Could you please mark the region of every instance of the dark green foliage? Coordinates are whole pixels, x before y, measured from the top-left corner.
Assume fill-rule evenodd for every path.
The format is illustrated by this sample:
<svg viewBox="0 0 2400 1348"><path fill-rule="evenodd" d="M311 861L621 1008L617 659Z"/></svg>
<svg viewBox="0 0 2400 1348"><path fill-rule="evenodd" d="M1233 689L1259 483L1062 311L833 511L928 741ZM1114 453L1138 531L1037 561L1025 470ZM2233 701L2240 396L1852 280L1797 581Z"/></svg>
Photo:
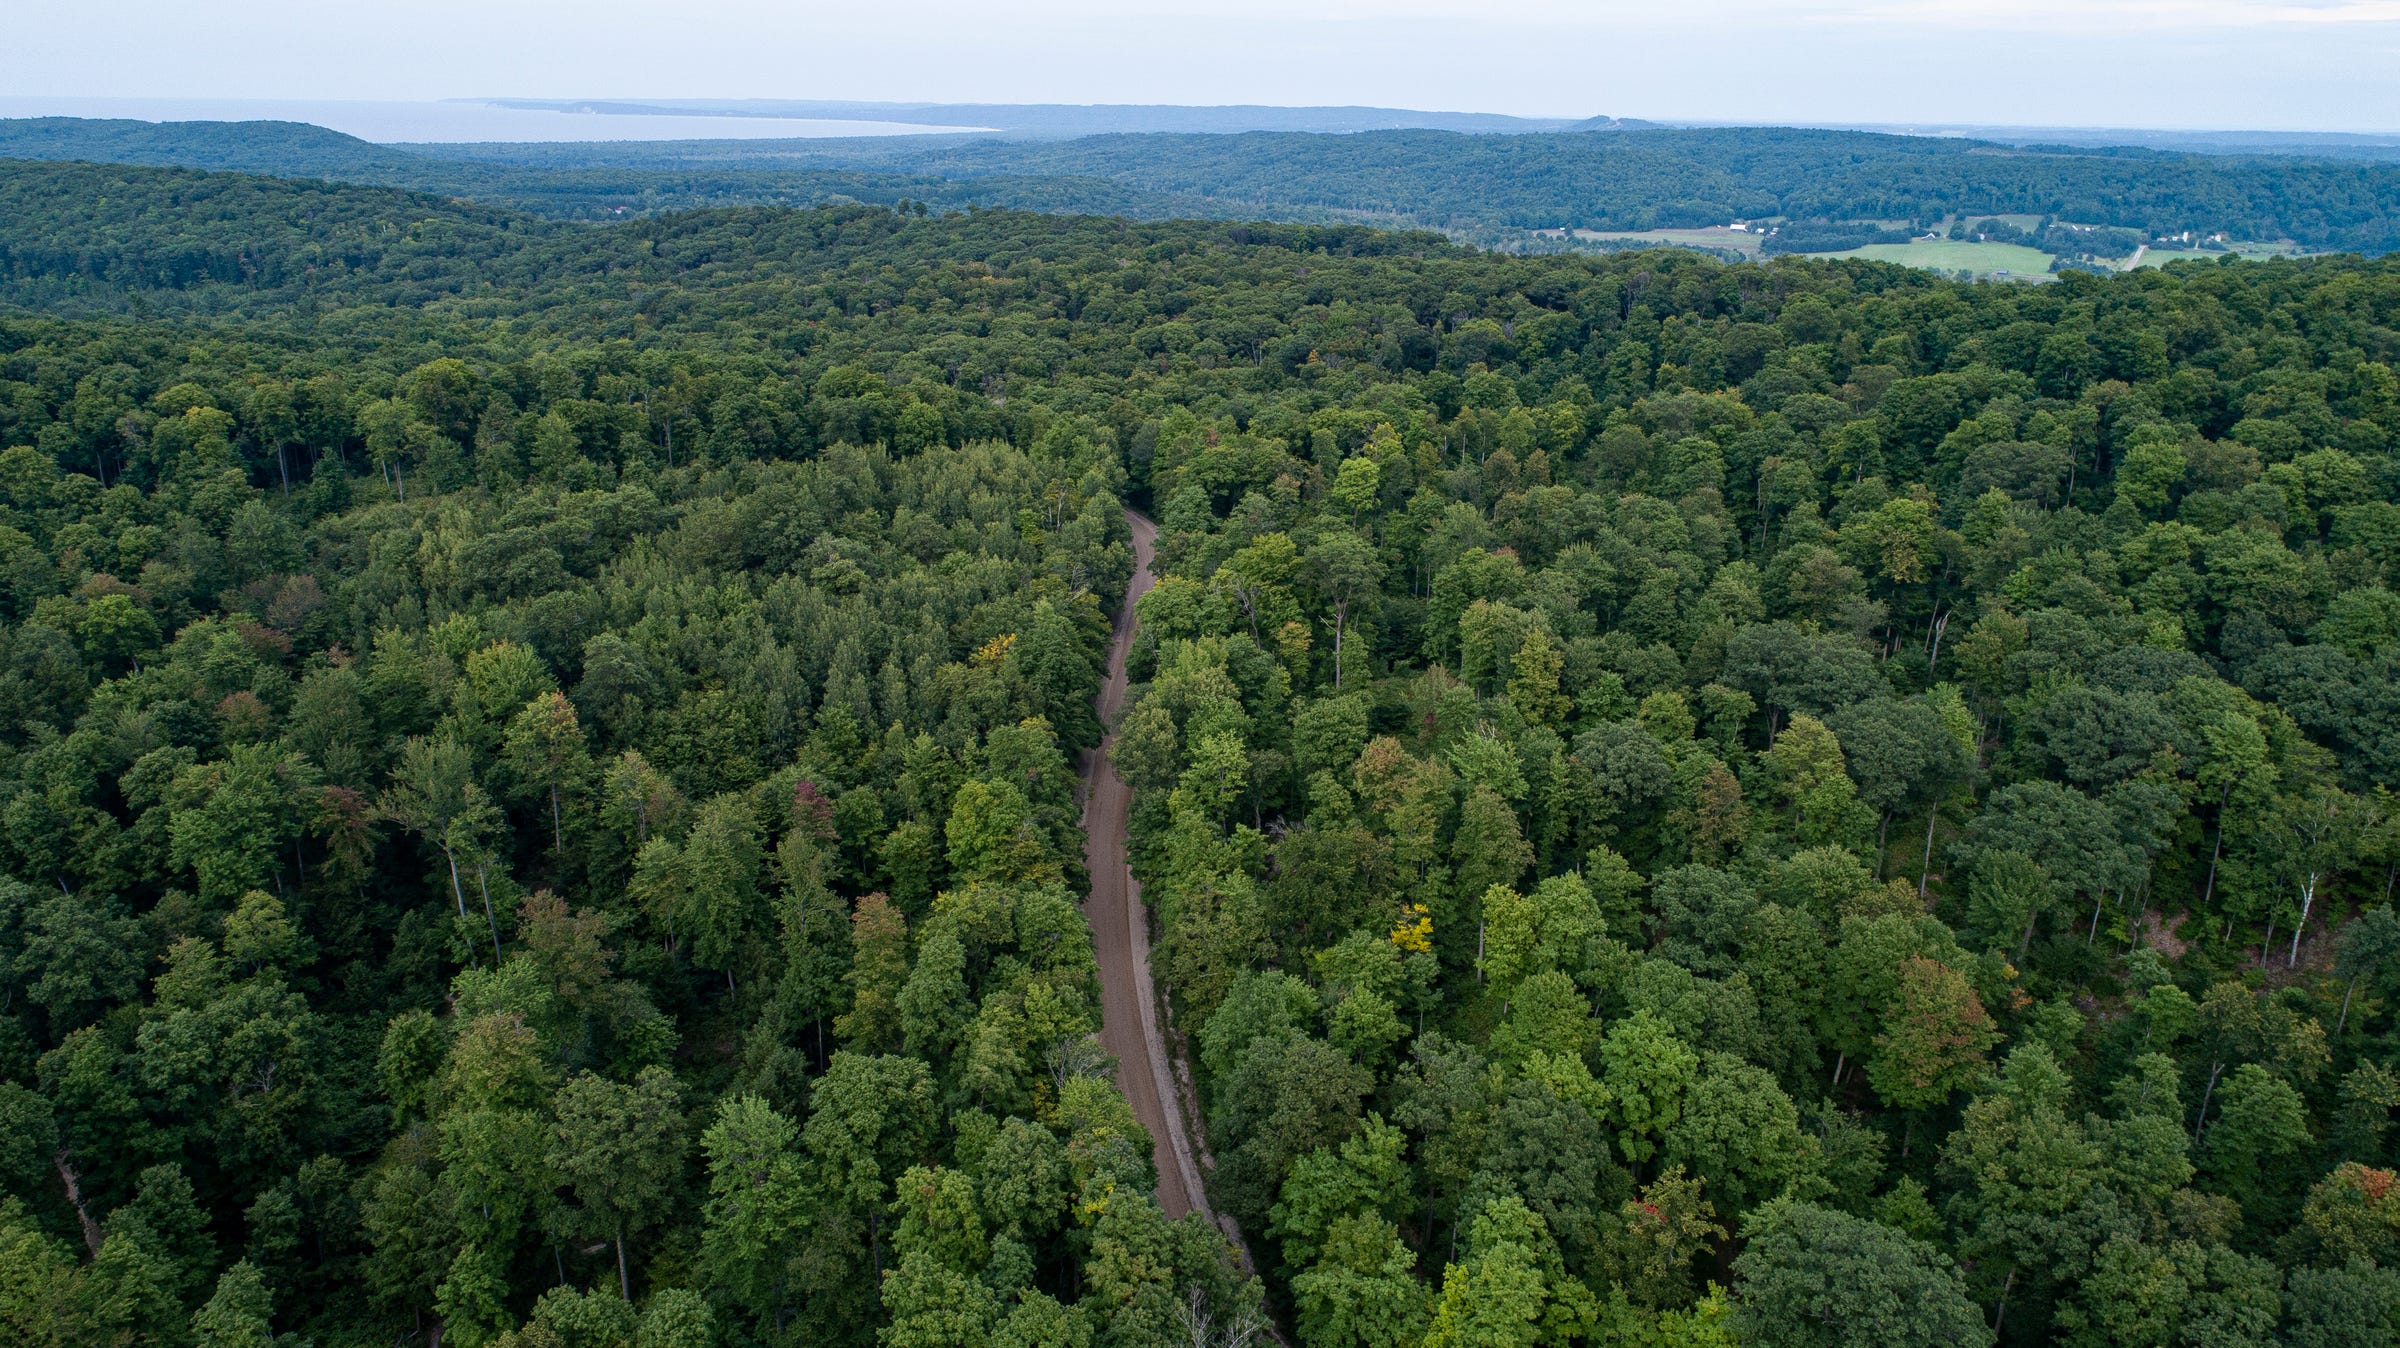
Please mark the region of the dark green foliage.
<svg viewBox="0 0 2400 1348"><path fill-rule="evenodd" d="M1885 1226L1810 1204L1785 1202L1763 1209L1744 1232L1748 1246L1735 1266L1742 1279L1734 1326L1742 1341L1768 1348L1831 1348L1854 1345L1888 1348L1987 1345L1992 1337L1980 1311L1966 1298L1962 1281L1940 1252Z"/></svg>
<svg viewBox="0 0 2400 1348"><path fill-rule="evenodd" d="M1469 240L1525 246L1536 229L1647 230L1783 217L1768 253L1826 252L1923 236L1926 226L1954 218L1953 236L2026 243L2070 257L2126 257L2144 237L2215 234L2381 253L2399 243L2390 226L2400 173L2387 164L2291 156L1996 147L1979 141L1788 128L1624 129L1491 135L1455 131L1362 129L1352 133L1104 134L1031 142L933 135L852 140L384 147L294 123L136 123L53 118L0 121L0 156L133 163L304 176L422 190L562 218L596 218L725 205L810 205L839 197L894 205L1109 213L1135 217L1345 221L1435 229ZM1992 215L2035 215L2047 224L2028 233Z"/></svg>
<svg viewBox="0 0 2400 1348"><path fill-rule="evenodd" d="M35 1343L305 1334L321 1344L631 1342L1151 1344L1271 1311L1338 1343L1688 1338L2150 1339L2177 1307L2215 1338L2342 1342L2387 1323L2395 1216L2389 662L2400 658L2399 270L2356 260L2202 266L2025 289L1958 285L1871 264L1498 256L1371 230L838 209L700 213L591 229L377 190L151 170L46 166L0 171L12 310L0 320L0 881L0 1324ZM1150 1195L1153 1152L1100 1057L1073 760L1101 739L1089 707L1130 567L1125 501L1163 524L1119 738L1161 982L1194 1056L1219 1210L1238 1219L1268 1280L1251 1286L1207 1226L1168 1223Z"/></svg>

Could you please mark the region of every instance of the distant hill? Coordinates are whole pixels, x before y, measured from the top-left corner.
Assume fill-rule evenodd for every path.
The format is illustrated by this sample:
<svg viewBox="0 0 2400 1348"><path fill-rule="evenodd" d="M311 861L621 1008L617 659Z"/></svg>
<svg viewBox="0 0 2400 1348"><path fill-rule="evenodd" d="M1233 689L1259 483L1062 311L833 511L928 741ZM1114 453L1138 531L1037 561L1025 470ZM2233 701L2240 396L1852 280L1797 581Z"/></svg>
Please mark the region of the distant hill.
<svg viewBox="0 0 2400 1348"><path fill-rule="evenodd" d="M2323 132L2152 130L2120 128L2087 128L1960 125L1829 124L1829 129L1868 131L1901 135L1962 137L2019 146L2056 146L2090 150L2150 150L2203 155L2272 156L2400 161L2400 135Z"/></svg>
<svg viewBox="0 0 2400 1348"><path fill-rule="evenodd" d="M422 163L421 157L310 124L283 121L175 122L47 117L26 119L0 119L0 157L86 160L299 176L355 177L370 169L402 174Z"/></svg>
<svg viewBox="0 0 2400 1348"><path fill-rule="evenodd" d="M1442 230L1482 244L1520 243L1538 228L1642 230L1774 217L1827 221L1935 221L1957 214L2027 214L2168 234L2186 231L2376 252L2400 248L2400 168L2371 162L2024 147L1968 139L1790 128L1647 128L1623 122L1600 134L1572 131L1483 136L1423 130L1320 134L1122 134L1018 143L953 137L420 147L425 153L554 169L838 169L940 180L945 193L972 200L984 179L1111 185L1137 202L1136 213L1365 222Z"/></svg>
<svg viewBox="0 0 2400 1348"><path fill-rule="evenodd" d="M155 164L322 178L405 188L567 219L613 218L708 206L922 201L937 209L996 207L1154 219L1182 217L1360 224L1441 231L1459 240L1504 248L1559 247L1536 230L1642 231L1765 219L1917 229L1956 216L2022 215L2114 227L2157 237L2188 233L2374 253L2400 250L2400 166L2367 160L2010 145L1962 138L1783 128L1661 128L1597 118L1575 131L1474 134L1435 130L1114 134L1063 139L921 136L845 139L384 146L300 124L50 120L0 121L0 156Z"/></svg>

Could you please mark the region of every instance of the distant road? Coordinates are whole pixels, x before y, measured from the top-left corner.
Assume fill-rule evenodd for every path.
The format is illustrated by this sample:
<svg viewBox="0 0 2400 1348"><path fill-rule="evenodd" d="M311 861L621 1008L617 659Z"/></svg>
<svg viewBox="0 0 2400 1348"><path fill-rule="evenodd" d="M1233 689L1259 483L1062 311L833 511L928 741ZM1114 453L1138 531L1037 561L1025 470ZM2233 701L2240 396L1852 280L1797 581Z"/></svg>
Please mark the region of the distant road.
<svg viewBox="0 0 2400 1348"><path fill-rule="evenodd" d="M1118 1060L1118 1086L1154 1142L1159 1204L1170 1219L1195 1211L1213 1221L1178 1095L1175 1070L1160 1023L1161 1010L1150 971L1147 917L1126 860L1130 789L1108 757L1114 742L1113 728L1098 748L1084 755L1085 817L1090 893L1084 910L1094 937L1103 993L1101 1045ZM1156 525L1129 509L1124 516L1131 529L1135 566L1115 628L1105 679L1095 705L1104 726L1113 726L1122 710L1127 687L1126 663L1136 628L1134 604L1150 587Z"/></svg>

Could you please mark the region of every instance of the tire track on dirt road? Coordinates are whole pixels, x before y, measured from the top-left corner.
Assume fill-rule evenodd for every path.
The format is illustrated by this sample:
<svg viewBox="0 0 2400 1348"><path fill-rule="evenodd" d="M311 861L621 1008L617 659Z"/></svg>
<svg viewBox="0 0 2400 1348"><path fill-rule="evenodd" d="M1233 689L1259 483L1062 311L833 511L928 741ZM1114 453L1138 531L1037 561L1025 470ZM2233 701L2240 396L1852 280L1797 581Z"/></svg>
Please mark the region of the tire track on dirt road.
<svg viewBox="0 0 2400 1348"><path fill-rule="evenodd" d="M1100 746L1084 755L1086 853L1091 890L1084 911L1093 934L1103 993L1101 1044L1118 1062L1117 1085L1154 1141L1159 1204L1171 1220L1195 1211L1224 1227L1209 1209L1174 1060L1167 1049L1160 1004L1150 970L1147 916L1126 859L1130 789L1109 758L1127 689L1126 663L1136 628L1134 604L1150 587L1156 525L1129 509L1124 516L1131 529L1135 566L1115 627L1105 678L1095 704L1106 733Z"/></svg>

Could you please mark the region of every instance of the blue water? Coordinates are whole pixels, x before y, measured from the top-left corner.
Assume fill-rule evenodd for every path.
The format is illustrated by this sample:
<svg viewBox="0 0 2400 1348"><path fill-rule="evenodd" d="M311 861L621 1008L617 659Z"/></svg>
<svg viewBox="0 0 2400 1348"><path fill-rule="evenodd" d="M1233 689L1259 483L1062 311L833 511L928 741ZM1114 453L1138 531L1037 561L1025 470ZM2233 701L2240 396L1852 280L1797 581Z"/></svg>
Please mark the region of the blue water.
<svg viewBox="0 0 2400 1348"><path fill-rule="evenodd" d="M215 121L276 120L310 123L377 143L439 143L798 138L933 134L979 129L872 121L691 115L581 113L499 106L467 100L435 102L372 102L366 101L37 97L0 95L0 117L62 116L160 121L205 120Z"/></svg>

